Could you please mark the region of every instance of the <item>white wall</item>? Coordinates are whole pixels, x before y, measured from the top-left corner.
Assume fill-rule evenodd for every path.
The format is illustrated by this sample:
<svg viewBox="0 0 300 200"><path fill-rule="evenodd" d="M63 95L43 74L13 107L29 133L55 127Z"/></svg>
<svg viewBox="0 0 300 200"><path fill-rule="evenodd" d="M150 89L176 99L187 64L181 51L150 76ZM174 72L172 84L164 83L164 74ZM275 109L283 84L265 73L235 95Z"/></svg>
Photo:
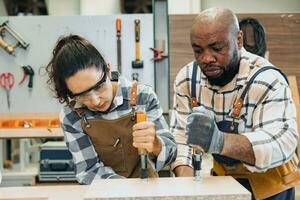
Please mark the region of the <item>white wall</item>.
<svg viewBox="0 0 300 200"><path fill-rule="evenodd" d="M119 14L120 12L120 1L118 0L46 0L48 8L48 11L49 15L69 16L72 15L108 15Z"/></svg>
<svg viewBox="0 0 300 200"><path fill-rule="evenodd" d="M80 0L80 14L83 15L106 15L119 14L120 12L120 0Z"/></svg>
<svg viewBox="0 0 300 200"><path fill-rule="evenodd" d="M168 10L169 14L195 14L200 12L201 10L201 0L168 0Z"/></svg>
<svg viewBox="0 0 300 200"><path fill-rule="evenodd" d="M226 7L232 10L237 13L295 13L300 13L300 0L228 0L224 1L216 0L168 0L169 14L190 14L197 13L208 8L213 7Z"/></svg>
<svg viewBox="0 0 300 200"><path fill-rule="evenodd" d="M214 0L202 0L202 8L204 9L217 6L226 7L230 8L233 11L237 13L284 13L289 12L293 13L294 12L299 13L300 11L300 1L298 0L228 0L224 1Z"/></svg>
<svg viewBox="0 0 300 200"><path fill-rule="evenodd" d="M4 0L0 0L0 16L7 16L7 12L5 7Z"/></svg>
<svg viewBox="0 0 300 200"><path fill-rule="evenodd" d="M289 13L287 12L296 13L300 13L300 0L228 0L224 1L216 0L168 0L168 4L169 14L196 14L203 10L208 8L217 6L230 8L232 10L237 13ZM49 15L65 15L63 16L72 15L109 15L120 14L120 0L46 0ZM4 4L4 0L0 0L0 16L5 16L7 15Z"/></svg>
<svg viewBox="0 0 300 200"><path fill-rule="evenodd" d="M46 2L48 10L48 15L62 16L66 16L79 15L80 13L80 0L46 0Z"/></svg>

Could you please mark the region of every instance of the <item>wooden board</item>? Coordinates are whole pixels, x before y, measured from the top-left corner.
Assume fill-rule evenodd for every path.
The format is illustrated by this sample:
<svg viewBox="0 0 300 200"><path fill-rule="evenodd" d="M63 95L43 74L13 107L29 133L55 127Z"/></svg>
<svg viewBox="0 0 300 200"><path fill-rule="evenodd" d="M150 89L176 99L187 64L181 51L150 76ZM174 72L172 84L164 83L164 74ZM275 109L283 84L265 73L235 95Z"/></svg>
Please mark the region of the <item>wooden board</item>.
<svg viewBox="0 0 300 200"><path fill-rule="evenodd" d="M286 14L283 13L279 14L238 14L239 19L250 17L257 18L266 29L267 49L269 52L269 59L272 63L280 68L289 75L295 75L297 78L297 84L300 89L300 69L298 66L300 62L300 13L292 13ZM170 42L170 82L171 104L172 106L173 90L173 85L175 77L179 70L185 65L194 59L192 49L190 45L189 32L193 20L196 15L170 15L169 18Z"/></svg>
<svg viewBox="0 0 300 200"><path fill-rule="evenodd" d="M79 185L70 185L68 186L42 186L20 187L10 187L2 188L0 186L0 200L28 200L47 200L45 199L54 200L82 200L86 190L89 186Z"/></svg>
<svg viewBox="0 0 300 200"><path fill-rule="evenodd" d="M204 200L215 199L213 200L230 199L238 200L247 199L251 200L251 194L236 181L232 177L226 176L220 176L218 177L205 177L202 182L194 181L193 177L170 178L146 179L147 180L139 179L119 179L97 180L94 181L87 191L84 200L110 199L131 199L129 200L138 199L183 199Z"/></svg>

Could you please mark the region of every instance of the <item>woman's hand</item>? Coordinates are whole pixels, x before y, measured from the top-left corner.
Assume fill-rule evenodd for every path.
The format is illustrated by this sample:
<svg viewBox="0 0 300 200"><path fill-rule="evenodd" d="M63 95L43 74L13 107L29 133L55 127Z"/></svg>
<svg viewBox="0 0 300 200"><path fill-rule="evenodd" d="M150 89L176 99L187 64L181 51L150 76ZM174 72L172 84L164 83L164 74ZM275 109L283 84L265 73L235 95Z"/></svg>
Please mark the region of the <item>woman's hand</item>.
<svg viewBox="0 0 300 200"><path fill-rule="evenodd" d="M156 134L155 128L155 124L152 122L145 121L147 122L142 122L138 123L133 126L133 146L140 149L145 149L148 151L146 152L152 153L157 156L158 156L161 150L161 143Z"/></svg>

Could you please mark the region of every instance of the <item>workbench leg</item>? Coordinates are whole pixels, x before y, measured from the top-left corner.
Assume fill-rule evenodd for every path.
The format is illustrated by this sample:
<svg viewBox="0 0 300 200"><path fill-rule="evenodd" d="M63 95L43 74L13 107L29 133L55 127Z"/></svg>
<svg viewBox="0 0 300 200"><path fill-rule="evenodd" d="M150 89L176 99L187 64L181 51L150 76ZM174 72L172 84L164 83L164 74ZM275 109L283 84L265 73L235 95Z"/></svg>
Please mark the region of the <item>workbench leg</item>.
<svg viewBox="0 0 300 200"><path fill-rule="evenodd" d="M3 144L4 140L2 139L0 139L0 171L3 171L3 167L4 155L4 151Z"/></svg>
<svg viewBox="0 0 300 200"><path fill-rule="evenodd" d="M20 139L20 170L22 173L25 169L26 155L26 148L25 150L26 146L25 148L26 139Z"/></svg>

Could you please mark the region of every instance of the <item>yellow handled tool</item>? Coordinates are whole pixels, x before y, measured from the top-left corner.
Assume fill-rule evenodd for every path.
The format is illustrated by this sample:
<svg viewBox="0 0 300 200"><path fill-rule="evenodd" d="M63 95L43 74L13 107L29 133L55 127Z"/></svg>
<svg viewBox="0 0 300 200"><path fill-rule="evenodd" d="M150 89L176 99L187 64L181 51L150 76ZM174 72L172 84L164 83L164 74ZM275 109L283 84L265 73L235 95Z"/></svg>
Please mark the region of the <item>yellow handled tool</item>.
<svg viewBox="0 0 300 200"><path fill-rule="evenodd" d="M141 174L140 178L144 179L147 178L148 178L147 165L147 153L146 149L142 148L138 148L139 156L140 154L141 164ZM143 122L147 121L147 116L145 111L143 110L138 110L136 113L136 119L137 123Z"/></svg>
<svg viewBox="0 0 300 200"><path fill-rule="evenodd" d="M141 20L137 19L134 21L135 27L135 38L136 54L136 58L133 62L132 60L132 67L135 68L143 68L143 62L140 57L140 21Z"/></svg>

